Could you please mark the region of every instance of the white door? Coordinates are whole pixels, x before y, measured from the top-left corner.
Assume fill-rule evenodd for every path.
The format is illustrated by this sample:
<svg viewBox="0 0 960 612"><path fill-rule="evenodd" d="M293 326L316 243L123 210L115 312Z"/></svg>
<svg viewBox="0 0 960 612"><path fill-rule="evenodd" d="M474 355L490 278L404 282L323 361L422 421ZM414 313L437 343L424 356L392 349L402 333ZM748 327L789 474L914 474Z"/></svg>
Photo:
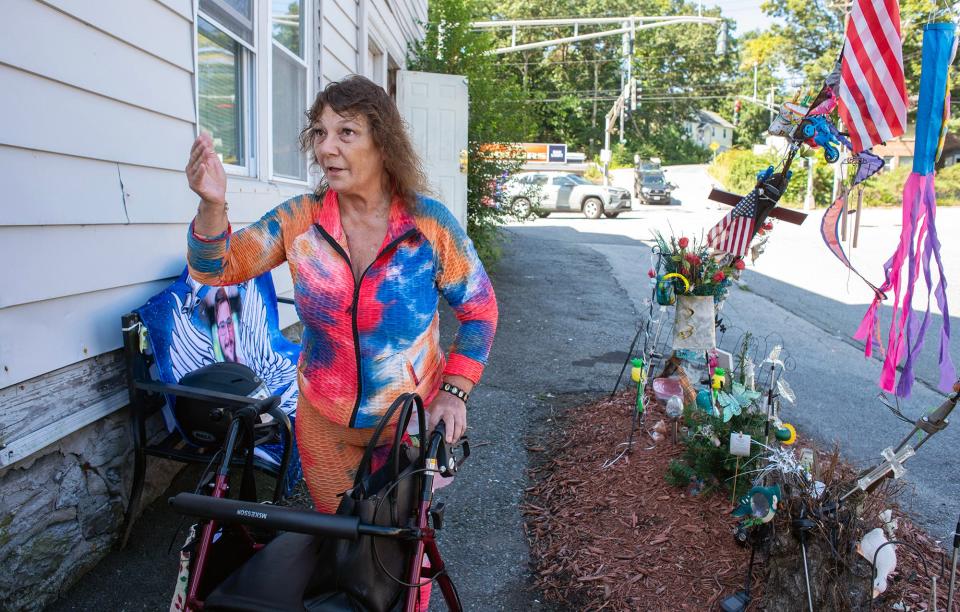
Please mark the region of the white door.
<svg viewBox="0 0 960 612"><path fill-rule="evenodd" d="M468 112L468 91L466 78L463 76L400 70L398 74L397 89L397 102L401 114L408 124L415 149L421 158L429 185L436 197L448 207L465 229L467 218L467 173L466 163Z"/></svg>

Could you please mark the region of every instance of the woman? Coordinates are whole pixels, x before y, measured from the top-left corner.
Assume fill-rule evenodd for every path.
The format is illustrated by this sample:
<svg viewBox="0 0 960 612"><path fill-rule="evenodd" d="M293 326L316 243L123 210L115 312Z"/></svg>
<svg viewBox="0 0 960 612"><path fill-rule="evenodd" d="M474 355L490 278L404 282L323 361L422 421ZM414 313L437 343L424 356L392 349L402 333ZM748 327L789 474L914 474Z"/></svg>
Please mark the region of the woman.
<svg viewBox="0 0 960 612"><path fill-rule="evenodd" d="M293 278L296 307L304 325L303 346L298 369L299 398L296 431L304 476L318 511L335 513L339 495L352 485L353 475L380 415L400 393L416 391L424 398L430 428L442 419L447 425L447 442L454 442L466 431L466 401L487 360L496 326L497 307L493 289L472 245L449 211L439 202L419 195L426 181L395 104L382 88L365 78L356 75L327 86L312 105L300 142L305 151L310 146L325 178L315 193L287 200L252 225L233 234L228 221L224 172L208 135L201 135L194 143L186 170L190 186L202 199L188 234L188 259L191 275L204 284L219 285L239 283L287 261ZM448 358L439 346L438 299L442 294L461 323Z"/></svg>

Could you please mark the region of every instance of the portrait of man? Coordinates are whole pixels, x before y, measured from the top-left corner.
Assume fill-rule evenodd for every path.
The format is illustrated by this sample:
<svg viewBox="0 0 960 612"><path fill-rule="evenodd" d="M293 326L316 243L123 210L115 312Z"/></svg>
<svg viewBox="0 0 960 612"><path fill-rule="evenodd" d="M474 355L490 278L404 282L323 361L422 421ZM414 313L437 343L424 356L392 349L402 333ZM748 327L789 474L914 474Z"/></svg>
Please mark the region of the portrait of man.
<svg viewBox="0 0 960 612"><path fill-rule="evenodd" d="M239 329L240 297L235 287L212 287L203 300L206 312L206 318L210 326L210 334L216 360L221 361L244 363L239 347L238 337Z"/></svg>

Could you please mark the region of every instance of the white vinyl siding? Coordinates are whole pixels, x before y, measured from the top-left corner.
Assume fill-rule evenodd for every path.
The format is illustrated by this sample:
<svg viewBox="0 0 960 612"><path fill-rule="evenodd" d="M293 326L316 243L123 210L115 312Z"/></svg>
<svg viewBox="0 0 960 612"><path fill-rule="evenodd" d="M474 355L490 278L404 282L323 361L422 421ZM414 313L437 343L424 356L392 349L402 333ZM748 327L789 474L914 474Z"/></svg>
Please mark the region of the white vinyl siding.
<svg viewBox="0 0 960 612"><path fill-rule="evenodd" d="M367 11L370 27L375 34L385 53L393 57L400 67L404 66L408 41L420 39L424 35L420 23L427 21L427 2L422 2L401 0L388 2L387 0L370 0Z"/></svg>
<svg viewBox="0 0 960 612"><path fill-rule="evenodd" d="M0 117L4 117L4 125L0 132L0 144L28 149L60 153L82 158L112 161L120 160L139 165L169 169L182 169L185 160L181 145L186 138L188 150L193 133L192 123L91 92L81 87L66 85L41 73L31 73L0 64ZM184 93L189 98L192 94L187 80Z"/></svg>
<svg viewBox="0 0 960 612"><path fill-rule="evenodd" d="M125 389L119 372L120 318L168 284L185 266L185 236L198 199L188 188L183 171L196 130L195 0L145 0L114 2L83 0L6 0L0 31L0 165L5 192L0 204L0 258L9 263L0 275L0 439L23 458L41 442L52 442L41 428L64 435L90 422L66 417L103 414L116 409ZM407 43L423 35L417 20L426 20L426 0L363 0L363 11L356 0L305 0L303 41L307 102L313 99L318 86L360 70L368 38L360 38L360 13L388 59L403 66ZM283 200L308 190L305 184L270 179L272 153L270 0L256 0L255 62L250 66L251 106L249 140L255 160L248 176L229 176L227 193L234 230L250 223ZM60 388L46 383L81 375L90 388L81 402L42 394L37 389ZM289 292L292 285L285 265L273 272L279 294ZM292 309L280 307L282 326L296 319Z"/></svg>
<svg viewBox="0 0 960 612"><path fill-rule="evenodd" d="M349 75L359 71L358 25L359 19L357 0L323 0L321 8L321 28L320 35L323 52L321 65L322 85L334 81L338 81Z"/></svg>
<svg viewBox="0 0 960 612"><path fill-rule="evenodd" d="M3 268L0 310L0 389L119 348L119 316L139 305L183 270L187 226L196 211L197 198L187 187L183 169L195 131L192 3L188 1L106 3L62 0L10 0L0 23L0 161L7 190L0 212L0 256L20 264ZM255 220L277 203L307 189L232 176L227 187L235 229ZM281 267L275 275L279 292L291 289L289 274ZM290 309L281 309L285 324L294 319ZM0 404L0 423L8 407ZM265 115L255 123L267 125ZM263 143L261 156L270 152Z"/></svg>
<svg viewBox="0 0 960 612"><path fill-rule="evenodd" d="M125 44L144 51L192 73L194 65L192 39L192 9L184 13L172 10L164 3L146 0L139 2L92 2L88 0L44 0L44 4L49 5L76 20L85 23ZM60 41L41 35L48 28L45 23L32 24L36 37L65 54L73 51L72 46L66 47L67 41ZM11 1L5 8L5 19L17 23L24 23L16 12L37 0L15 0L14 16L9 15ZM84 72L96 72L88 67ZM173 3L168 4L187 4L187 2Z"/></svg>

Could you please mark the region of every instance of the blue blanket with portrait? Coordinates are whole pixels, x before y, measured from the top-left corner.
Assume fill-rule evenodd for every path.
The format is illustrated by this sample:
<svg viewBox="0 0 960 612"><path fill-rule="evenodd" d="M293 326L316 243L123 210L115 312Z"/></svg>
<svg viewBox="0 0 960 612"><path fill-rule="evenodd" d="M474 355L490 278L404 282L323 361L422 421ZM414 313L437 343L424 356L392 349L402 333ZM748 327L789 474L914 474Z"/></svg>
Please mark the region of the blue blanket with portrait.
<svg viewBox="0 0 960 612"><path fill-rule="evenodd" d="M223 287L212 287L197 283L185 269L179 278L136 310L148 333L149 345L156 363L151 374L159 381L177 384L185 374L215 362L231 361L247 365L261 378L272 394L282 398L280 406L294 424L297 399L297 362L301 348L280 334L275 289L269 272L241 284ZM281 449L278 444L257 446L256 453L263 459L279 465ZM288 492L302 478L296 446L287 479ZM172 408L174 398L168 396L163 412L167 427L171 431L178 427Z"/></svg>

